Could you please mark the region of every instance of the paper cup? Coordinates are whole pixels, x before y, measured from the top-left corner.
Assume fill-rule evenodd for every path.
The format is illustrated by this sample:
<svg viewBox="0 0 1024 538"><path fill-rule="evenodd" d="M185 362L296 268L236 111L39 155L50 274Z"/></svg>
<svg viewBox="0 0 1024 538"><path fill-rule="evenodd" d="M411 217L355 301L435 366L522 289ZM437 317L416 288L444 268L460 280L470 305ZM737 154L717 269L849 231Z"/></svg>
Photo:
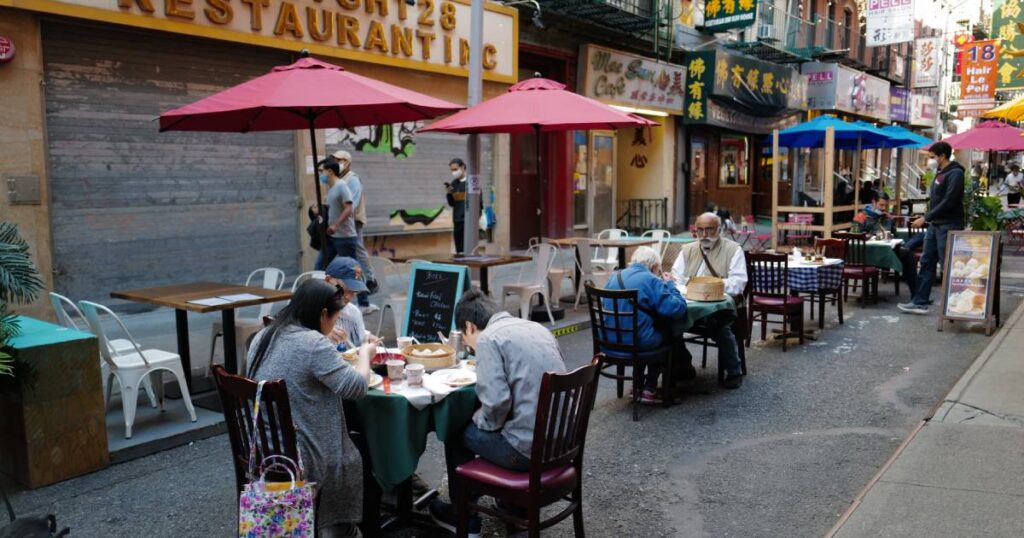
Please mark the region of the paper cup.
<svg viewBox="0 0 1024 538"><path fill-rule="evenodd" d="M400 360L392 359L385 361L388 377L393 381L400 381L403 376L403 369L405 366L405 362Z"/></svg>
<svg viewBox="0 0 1024 538"><path fill-rule="evenodd" d="M414 387L422 386L425 369L424 365L420 364L407 364L405 367L405 372L407 385Z"/></svg>
<svg viewBox="0 0 1024 538"><path fill-rule="evenodd" d="M414 344L415 342L414 338L410 337L397 337L397 348L400 350L404 349L409 346Z"/></svg>

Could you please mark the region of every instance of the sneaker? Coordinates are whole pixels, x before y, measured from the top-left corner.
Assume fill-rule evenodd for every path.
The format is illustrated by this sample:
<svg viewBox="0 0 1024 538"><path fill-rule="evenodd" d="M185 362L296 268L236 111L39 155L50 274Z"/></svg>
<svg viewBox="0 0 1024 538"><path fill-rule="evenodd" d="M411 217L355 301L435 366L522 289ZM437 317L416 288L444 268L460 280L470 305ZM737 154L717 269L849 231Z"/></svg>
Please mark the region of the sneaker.
<svg viewBox="0 0 1024 538"><path fill-rule="evenodd" d="M369 304L364 306L360 306L359 309L364 316L372 314L380 310L378 306L374 304Z"/></svg>
<svg viewBox="0 0 1024 538"><path fill-rule="evenodd" d="M454 534L456 531L457 519L455 510L452 504L444 502L439 499L435 499L431 503L428 510L431 518L437 525ZM481 538L482 521L479 515L473 515L469 518L468 531L469 538Z"/></svg>
<svg viewBox="0 0 1024 538"><path fill-rule="evenodd" d="M655 390L644 389L641 395L640 402L644 404L651 405L661 404L662 400Z"/></svg>
<svg viewBox="0 0 1024 538"><path fill-rule="evenodd" d="M902 303L897 305L899 310L903 312L908 313L920 315L926 315L929 313L929 309L927 305L920 305L913 303Z"/></svg>
<svg viewBox="0 0 1024 538"><path fill-rule="evenodd" d="M722 386L727 389L732 390L740 388L743 380L743 376L739 374L728 374L722 382Z"/></svg>

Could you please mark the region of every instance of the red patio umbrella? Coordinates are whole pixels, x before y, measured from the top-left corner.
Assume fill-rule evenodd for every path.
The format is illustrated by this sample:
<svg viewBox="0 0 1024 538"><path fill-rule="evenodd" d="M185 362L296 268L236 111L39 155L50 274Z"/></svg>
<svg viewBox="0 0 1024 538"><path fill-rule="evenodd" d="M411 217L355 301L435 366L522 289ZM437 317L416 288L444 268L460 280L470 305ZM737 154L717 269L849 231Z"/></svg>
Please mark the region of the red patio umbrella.
<svg viewBox="0 0 1024 538"><path fill-rule="evenodd" d="M1021 136L1024 130L1019 129L997 121L986 121L967 131L947 138L943 140L956 149L969 149L995 151L1014 151L1024 150L1024 140Z"/></svg>
<svg viewBox="0 0 1024 538"><path fill-rule="evenodd" d="M658 123L619 110L593 99L565 90L565 85L545 78L535 77L520 82L510 87L507 92L419 129L420 132L435 131L469 134L500 133L518 134L535 133L537 152L537 176L540 183L541 166L540 133L573 130L608 129L658 126ZM537 212L539 217L541 211L539 206Z"/></svg>
<svg viewBox="0 0 1024 538"><path fill-rule="evenodd" d="M316 152L315 128L344 128L368 125L379 125L429 119L459 110L465 107L346 71L342 67L310 58L308 51L302 51L302 58L290 65L276 67L266 74L190 104L164 113L159 117L160 131L248 132L308 129L310 134L314 163L318 160ZM317 202L321 201L320 185L314 174Z"/></svg>

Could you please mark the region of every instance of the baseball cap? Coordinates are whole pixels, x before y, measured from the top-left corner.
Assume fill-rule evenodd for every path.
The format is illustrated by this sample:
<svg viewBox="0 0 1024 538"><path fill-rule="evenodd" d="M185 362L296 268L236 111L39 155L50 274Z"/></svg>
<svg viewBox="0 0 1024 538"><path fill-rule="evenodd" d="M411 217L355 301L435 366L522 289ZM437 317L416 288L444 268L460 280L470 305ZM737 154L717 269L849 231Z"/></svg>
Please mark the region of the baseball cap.
<svg viewBox="0 0 1024 538"><path fill-rule="evenodd" d="M335 160L345 160L351 163L352 159L351 155L348 151L340 150L333 153L332 156Z"/></svg>
<svg viewBox="0 0 1024 538"><path fill-rule="evenodd" d="M366 285L358 274L357 269L359 266L357 261L350 257L344 257L340 256L332 260L325 270L325 274L334 278L342 281L346 289L355 292L360 293L369 291Z"/></svg>

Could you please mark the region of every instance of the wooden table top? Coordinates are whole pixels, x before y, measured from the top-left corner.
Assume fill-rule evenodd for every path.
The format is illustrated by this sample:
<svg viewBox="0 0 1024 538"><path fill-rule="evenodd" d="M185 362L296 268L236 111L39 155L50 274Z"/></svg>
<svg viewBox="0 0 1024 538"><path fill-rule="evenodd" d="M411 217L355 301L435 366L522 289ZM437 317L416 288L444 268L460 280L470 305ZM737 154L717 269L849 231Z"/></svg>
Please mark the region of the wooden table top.
<svg viewBox="0 0 1024 538"><path fill-rule="evenodd" d="M288 291L270 290L258 287L210 282L191 283L162 286L111 292L111 297L141 303L167 307L201 313L206 313L289 300L292 294ZM207 306L190 303L188 301L243 293L261 296L259 299L243 300L221 305Z"/></svg>
<svg viewBox="0 0 1024 538"><path fill-rule="evenodd" d="M653 239L636 237L632 238L610 239L596 239L584 237L566 237L568 238L550 239L545 242L560 247L571 247L582 241L588 241L592 246L607 247L624 247L647 246L659 243Z"/></svg>
<svg viewBox="0 0 1024 538"><path fill-rule="evenodd" d="M526 256L471 256L460 258L456 258L450 254L432 254L430 255L399 257L390 258L396 262L406 262L412 260L421 260L433 263L459 265L477 269L532 261L533 258Z"/></svg>

